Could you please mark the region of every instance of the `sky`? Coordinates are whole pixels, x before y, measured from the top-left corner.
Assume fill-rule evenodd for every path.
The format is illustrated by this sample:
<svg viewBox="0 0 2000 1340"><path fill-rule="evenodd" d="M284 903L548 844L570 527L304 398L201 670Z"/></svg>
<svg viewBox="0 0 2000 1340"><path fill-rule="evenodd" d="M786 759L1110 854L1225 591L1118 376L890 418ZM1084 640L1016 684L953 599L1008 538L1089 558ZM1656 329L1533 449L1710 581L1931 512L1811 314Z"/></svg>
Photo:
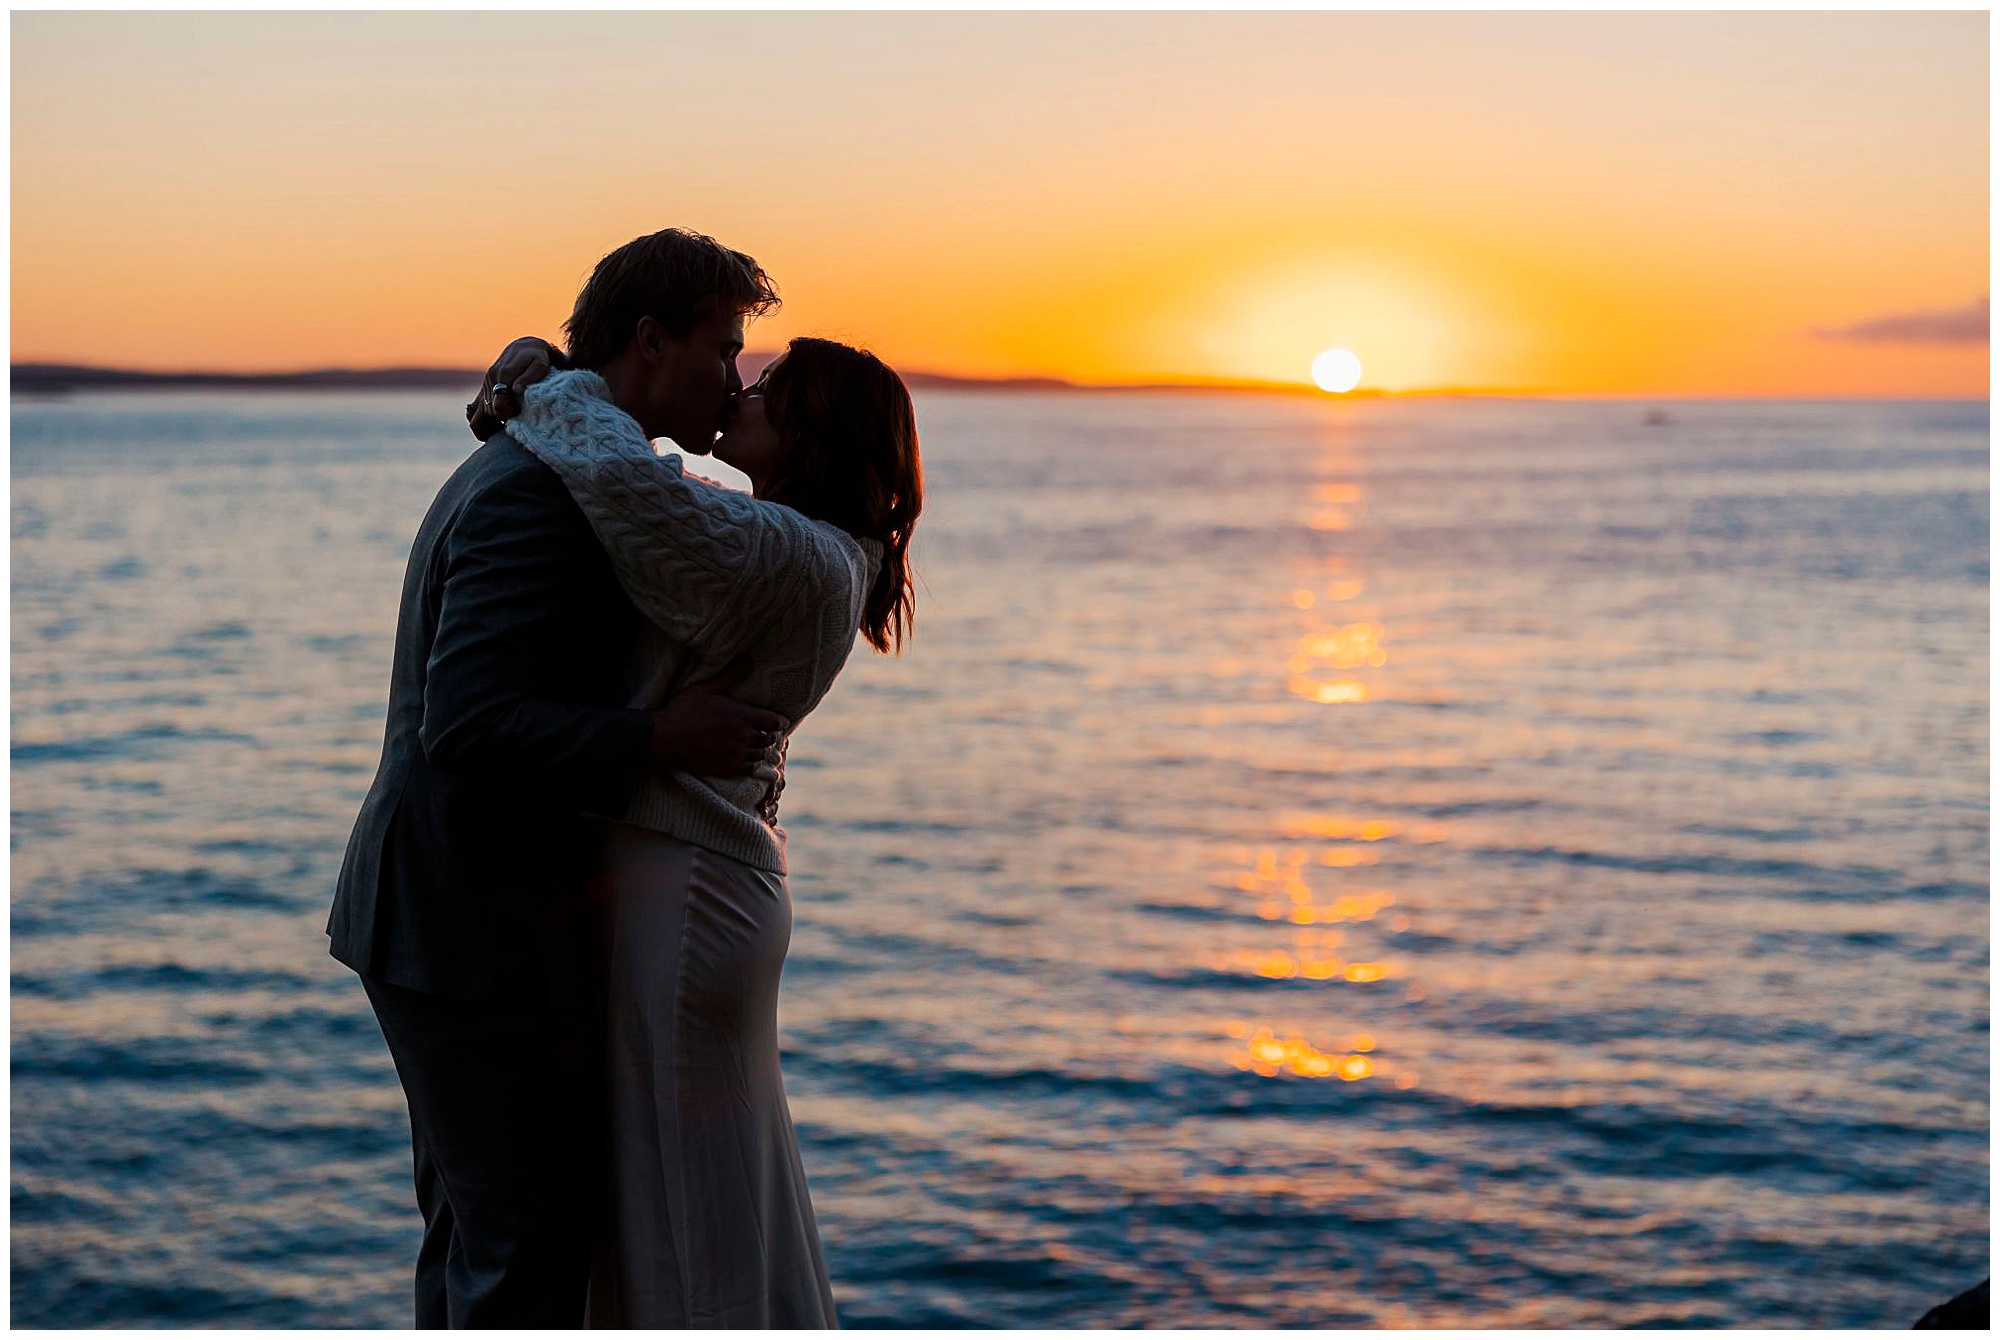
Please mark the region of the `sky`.
<svg viewBox="0 0 2000 1340"><path fill-rule="evenodd" d="M1986 396L1989 241L1988 15L1981 13L341 13L15 13L12 17L12 360L231 371L386 365L482 366L515 334L557 336L579 286L602 253L669 224L694 227L756 256L778 281L785 307L751 329L753 349L811 332L866 344L898 367L973 376L1051 375L1087 382L1235 379L1304 383L1316 353L1347 347L1363 360L1363 389L1482 388L1585 395Z"/></svg>

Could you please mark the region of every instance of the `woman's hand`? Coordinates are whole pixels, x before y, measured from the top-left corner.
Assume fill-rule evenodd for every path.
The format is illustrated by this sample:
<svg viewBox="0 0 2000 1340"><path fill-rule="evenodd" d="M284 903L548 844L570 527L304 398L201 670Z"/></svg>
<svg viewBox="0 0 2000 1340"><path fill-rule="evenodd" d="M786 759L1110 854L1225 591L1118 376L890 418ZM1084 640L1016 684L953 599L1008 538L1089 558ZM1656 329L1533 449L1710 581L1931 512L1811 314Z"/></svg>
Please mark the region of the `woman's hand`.
<svg viewBox="0 0 2000 1340"><path fill-rule="evenodd" d="M476 438L484 442L501 429L505 421L521 412L521 389L547 376L553 368L567 368L567 359L554 346L539 337L527 336L512 341L486 372L479 395L465 407L468 423Z"/></svg>

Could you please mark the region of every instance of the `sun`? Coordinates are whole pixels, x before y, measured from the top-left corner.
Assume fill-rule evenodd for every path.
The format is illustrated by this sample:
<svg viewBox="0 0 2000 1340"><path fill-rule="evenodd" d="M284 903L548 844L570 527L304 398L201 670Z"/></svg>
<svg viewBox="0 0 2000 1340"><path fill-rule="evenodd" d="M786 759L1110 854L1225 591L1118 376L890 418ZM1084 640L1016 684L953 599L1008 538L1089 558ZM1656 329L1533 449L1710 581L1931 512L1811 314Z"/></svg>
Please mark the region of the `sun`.
<svg viewBox="0 0 2000 1340"><path fill-rule="evenodd" d="M1311 374L1314 382L1323 390L1334 393L1343 393L1353 390L1359 383L1362 373L1362 363L1355 354L1345 348L1334 348L1323 351L1312 361Z"/></svg>

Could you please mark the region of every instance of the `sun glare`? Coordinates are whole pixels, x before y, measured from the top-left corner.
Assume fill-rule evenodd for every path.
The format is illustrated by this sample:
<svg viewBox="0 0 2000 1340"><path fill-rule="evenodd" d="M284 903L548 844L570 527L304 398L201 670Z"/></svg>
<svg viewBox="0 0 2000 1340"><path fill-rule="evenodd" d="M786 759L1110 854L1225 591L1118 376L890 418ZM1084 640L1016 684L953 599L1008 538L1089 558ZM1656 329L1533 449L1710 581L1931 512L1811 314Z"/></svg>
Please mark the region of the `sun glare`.
<svg viewBox="0 0 2000 1340"><path fill-rule="evenodd" d="M1323 351L1312 361L1311 374L1316 385L1327 392L1342 393L1353 390L1361 379L1362 365L1358 357L1347 349L1336 348Z"/></svg>

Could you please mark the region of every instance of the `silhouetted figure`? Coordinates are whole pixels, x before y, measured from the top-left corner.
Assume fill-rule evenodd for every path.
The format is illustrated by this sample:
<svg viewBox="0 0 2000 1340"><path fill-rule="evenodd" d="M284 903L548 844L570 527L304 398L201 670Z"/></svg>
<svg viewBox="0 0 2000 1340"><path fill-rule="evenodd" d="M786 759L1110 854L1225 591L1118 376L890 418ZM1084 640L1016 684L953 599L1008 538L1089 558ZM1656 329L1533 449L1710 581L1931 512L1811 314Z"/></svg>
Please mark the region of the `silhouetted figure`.
<svg viewBox="0 0 2000 1340"><path fill-rule="evenodd" d="M573 1327L583 1323L603 1152L587 984L596 978L582 896L596 854L581 811L617 813L659 771L686 769L706 775L752 771L784 721L714 692L691 714L670 704L633 708L621 671L641 622L586 517L556 472L503 432L474 452L441 488L411 547L396 635L383 758L349 841L328 926L333 956L361 975L410 1105L417 1198L426 1226L416 1265L416 1324L427 1327ZM652 317L653 345L623 359L628 380L643 384L654 429L706 447L739 386L733 370L745 312L775 300L756 262L695 234L658 234L649 312L703 314L676 333Z"/></svg>
<svg viewBox="0 0 2000 1340"><path fill-rule="evenodd" d="M768 771L737 779L677 774L647 782L601 824L609 1187L588 1298L591 1327L798 1329L837 1327L832 1291L781 1077L776 1005L792 924L777 770L787 726ZM861 636L882 652L900 646L912 612L907 547L923 496L913 403L898 375L869 353L823 340L798 339L742 395L713 455L749 476L755 496L708 484L654 453L643 422L624 408L610 379L587 369L559 370L553 350L504 356L493 372L526 394L506 430L568 485L652 631L632 665L635 700L742 657L750 667L735 692L795 724L815 709Z"/></svg>

